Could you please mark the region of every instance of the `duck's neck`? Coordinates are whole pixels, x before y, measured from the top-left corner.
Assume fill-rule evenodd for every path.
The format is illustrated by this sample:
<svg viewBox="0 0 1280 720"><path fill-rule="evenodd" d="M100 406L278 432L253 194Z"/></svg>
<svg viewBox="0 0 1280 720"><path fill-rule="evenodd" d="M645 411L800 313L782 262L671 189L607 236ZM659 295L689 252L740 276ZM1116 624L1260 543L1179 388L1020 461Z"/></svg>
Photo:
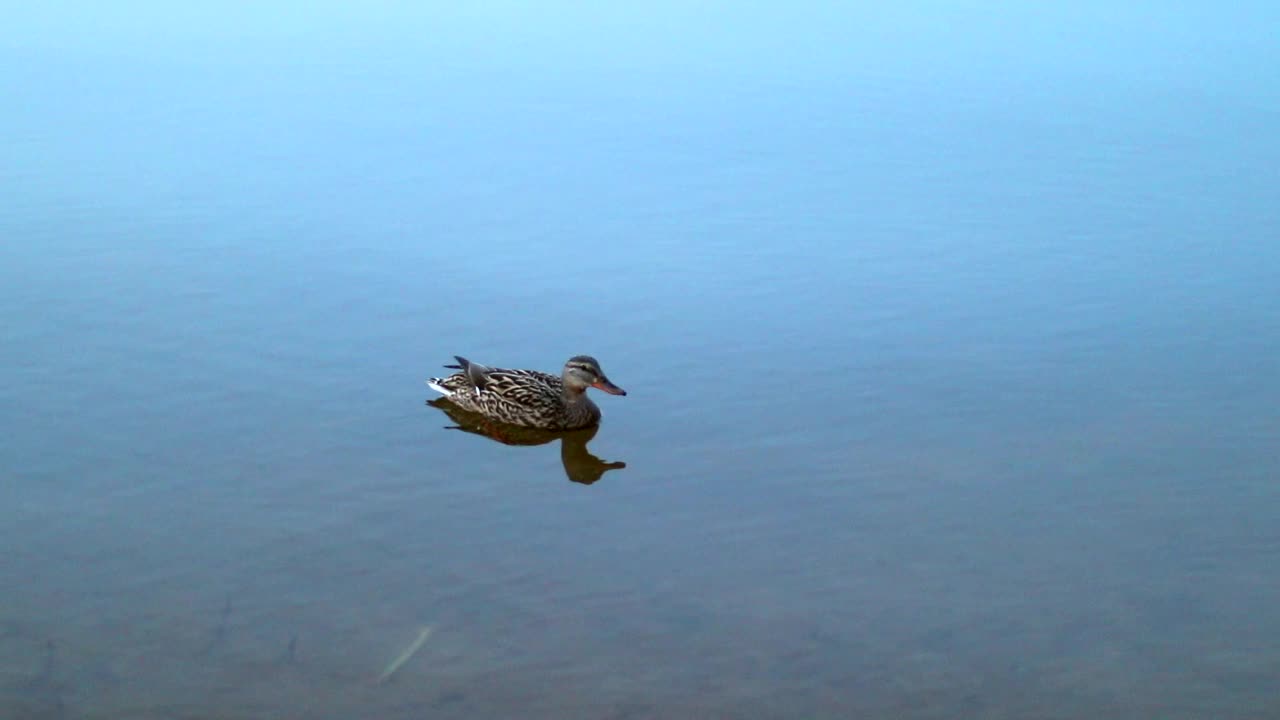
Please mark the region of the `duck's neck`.
<svg viewBox="0 0 1280 720"><path fill-rule="evenodd" d="M600 413L598 408L588 395L585 389L576 390L566 384L564 390L564 401L569 419L573 421L593 422L599 418Z"/></svg>

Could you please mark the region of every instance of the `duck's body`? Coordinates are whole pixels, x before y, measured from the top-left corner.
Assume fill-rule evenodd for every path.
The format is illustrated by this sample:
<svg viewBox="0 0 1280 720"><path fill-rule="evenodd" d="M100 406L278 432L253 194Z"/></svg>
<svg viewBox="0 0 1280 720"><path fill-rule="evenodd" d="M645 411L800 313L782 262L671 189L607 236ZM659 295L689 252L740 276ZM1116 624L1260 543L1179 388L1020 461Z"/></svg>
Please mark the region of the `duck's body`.
<svg viewBox="0 0 1280 720"><path fill-rule="evenodd" d="M588 386L621 396L627 394L607 379L596 360L588 356L575 356L566 363L561 377L538 371L491 368L455 356L459 365L446 365L459 370L451 376L428 379L427 384L464 410L478 413L493 420L514 425L551 430L568 430L588 427L599 423L601 411L586 393Z"/></svg>

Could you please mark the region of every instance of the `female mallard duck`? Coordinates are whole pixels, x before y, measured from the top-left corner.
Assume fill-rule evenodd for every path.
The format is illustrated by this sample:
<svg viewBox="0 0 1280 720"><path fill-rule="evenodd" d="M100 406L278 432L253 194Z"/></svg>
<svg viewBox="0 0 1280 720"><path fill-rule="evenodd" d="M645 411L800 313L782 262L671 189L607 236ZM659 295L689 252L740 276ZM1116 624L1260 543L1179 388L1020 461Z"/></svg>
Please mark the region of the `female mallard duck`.
<svg viewBox="0 0 1280 720"><path fill-rule="evenodd" d="M626 395L625 391L608 380L595 359L589 356L575 356L567 361L560 377L538 371L491 368L454 356L459 365L445 365L459 370L451 376L427 380L427 384L464 410L475 412L497 421L521 426L553 430L568 430L588 427L599 422L602 413L586 393L587 387L594 387L615 395Z"/></svg>

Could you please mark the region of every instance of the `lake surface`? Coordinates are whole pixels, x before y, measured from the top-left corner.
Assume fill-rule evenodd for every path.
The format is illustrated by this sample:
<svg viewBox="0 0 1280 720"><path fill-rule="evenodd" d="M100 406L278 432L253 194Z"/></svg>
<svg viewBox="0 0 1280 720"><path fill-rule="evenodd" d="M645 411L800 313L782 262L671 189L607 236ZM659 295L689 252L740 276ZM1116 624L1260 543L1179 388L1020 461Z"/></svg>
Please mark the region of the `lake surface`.
<svg viewBox="0 0 1280 720"><path fill-rule="evenodd" d="M1257 718L1280 714L1280 383L1280 53L1264 37L1276 10L1123 10L1088 4L1017 17L925 4L868 19L847 12L689 11L678 5L597 17L381 7L367 16L325 4L305 19L196 5L184 15L23 10L0 39L0 552L0 716L31 719L128 718ZM594 354L627 397L597 396L605 421L586 445L511 446L453 429L422 382L459 354L487 364L554 371L578 353ZM561 460L574 452L624 464L581 482ZM432 635L392 676L378 679L427 626Z"/></svg>

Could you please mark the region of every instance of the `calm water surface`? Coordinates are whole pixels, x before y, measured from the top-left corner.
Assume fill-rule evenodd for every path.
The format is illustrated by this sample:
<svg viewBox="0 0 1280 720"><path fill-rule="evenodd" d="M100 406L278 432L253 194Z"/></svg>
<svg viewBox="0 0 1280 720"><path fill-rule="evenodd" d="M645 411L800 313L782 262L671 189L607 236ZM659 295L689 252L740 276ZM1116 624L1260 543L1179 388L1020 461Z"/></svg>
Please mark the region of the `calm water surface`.
<svg viewBox="0 0 1280 720"><path fill-rule="evenodd" d="M331 7L296 33L179 24L171 35L103 16L62 31L36 12L0 43L5 112L0 117L0 715L9 718L1031 718L1259 718L1280 714L1280 421L1275 359L1280 352L1280 109L1275 50L1252 36L1265 21L1185 13L1151 29L1139 16L1080 31L1108 57L1076 56L1049 18L970 43L927 14L885 19L842 44L825 16L706 33L705 56L683 35L649 54L667 26L606 18L590 33L538 18L498 23L501 50L485 45L485 18L451 14L437 44L412 42L430 14L354 19ZM452 429L422 381L459 353L484 363L552 370L577 353L594 354L628 397L599 396L605 420L595 437L516 447ZM386 683L377 678L427 625L434 634ZM564 458L626 463L576 479ZM921 30L920 46L854 42ZM107 22L107 39L74 32Z"/></svg>

